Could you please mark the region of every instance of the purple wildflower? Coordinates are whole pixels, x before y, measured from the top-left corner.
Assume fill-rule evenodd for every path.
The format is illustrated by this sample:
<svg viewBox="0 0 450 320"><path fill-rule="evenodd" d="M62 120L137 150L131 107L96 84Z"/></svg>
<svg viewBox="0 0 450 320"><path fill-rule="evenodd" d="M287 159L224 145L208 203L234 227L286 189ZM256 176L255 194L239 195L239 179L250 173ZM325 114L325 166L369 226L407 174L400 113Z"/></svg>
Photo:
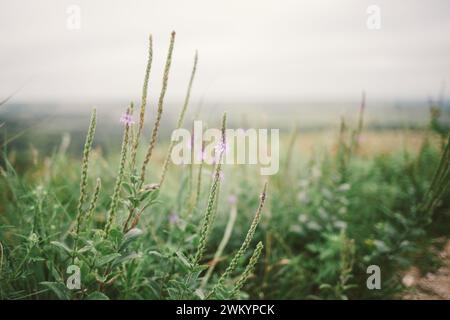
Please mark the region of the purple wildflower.
<svg viewBox="0 0 450 320"><path fill-rule="evenodd" d="M222 153L226 154L228 151L229 147L228 143L222 141L216 145L215 148L214 147L216 153L220 155L220 153Z"/></svg>
<svg viewBox="0 0 450 320"><path fill-rule="evenodd" d="M224 155L228 153L229 148L228 143L224 143L222 140L221 142L217 144L214 148L214 154L213 163L218 163L221 155Z"/></svg>
<svg viewBox="0 0 450 320"><path fill-rule="evenodd" d="M122 115L120 119L120 123L121 122L126 125L131 125L135 123L135 122L131 114L126 113L122 114Z"/></svg>
<svg viewBox="0 0 450 320"><path fill-rule="evenodd" d="M180 220L180 219L177 213L174 212L169 215L169 223L173 225L178 223Z"/></svg>
<svg viewBox="0 0 450 320"><path fill-rule="evenodd" d="M232 194L231 193L228 197L228 203L234 205L232 204L236 204L237 200L237 199L236 195Z"/></svg>

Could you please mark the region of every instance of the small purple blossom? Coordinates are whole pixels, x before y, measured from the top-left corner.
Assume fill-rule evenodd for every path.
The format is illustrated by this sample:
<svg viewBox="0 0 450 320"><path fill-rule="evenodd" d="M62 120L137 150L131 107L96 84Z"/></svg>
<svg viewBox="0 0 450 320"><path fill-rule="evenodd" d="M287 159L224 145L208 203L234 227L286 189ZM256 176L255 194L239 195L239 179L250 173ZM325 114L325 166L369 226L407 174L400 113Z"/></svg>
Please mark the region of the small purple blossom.
<svg viewBox="0 0 450 320"><path fill-rule="evenodd" d="M221 142L217 144L214 148L214 156L213 163L218 163L220 159L221 155L227 154L230 146L222 141Z"/></svg>
<svg viewBox="0 0 450 320"><path fill-rule="evenodd" d="M180 219L177 213L174 212L169 215L169 223L173 225L176 224L180 221Z"/></svg>
<svg viewBox="0 0 450 320"><path fill-rule="evenodd" d="M131 114L126 113L122 114L122 115L120 119L120 123L121 122L126 125L131 125L135 123L135 122Z"/></svg>
<svg viewBox="0 0 450 320"><path fill-rule="evenodd" d="M236 204L237 200L237 199L236 195L232 194L231 193L228 197L228 203L232 205Z"/></svg>
<svg viewBox="0 0 450 320"><path fill-rule="evenodd" d="M220 155L222 153L226 154L228 151L229 147L228 143L222 141L216 145L215 148L214 147L216 153Z"/></svg>

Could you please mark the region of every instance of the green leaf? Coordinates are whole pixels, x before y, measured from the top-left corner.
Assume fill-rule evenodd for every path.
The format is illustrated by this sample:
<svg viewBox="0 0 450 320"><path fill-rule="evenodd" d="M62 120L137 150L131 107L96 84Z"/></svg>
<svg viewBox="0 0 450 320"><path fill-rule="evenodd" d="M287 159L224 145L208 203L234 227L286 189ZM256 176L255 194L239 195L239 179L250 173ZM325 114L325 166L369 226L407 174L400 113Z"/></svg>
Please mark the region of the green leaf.
<svg viewBox="0 0 450 320"><path fill-rule="evenodd" d="M143 234L143 231L141 229L137 228L134 228L130 230L124 235L123 240L120 247L122 249L126 247L127 246L138 237Z"/></svg>
<svg viewBox="0 0 450 320"><path fill-rule="evenodd" d="M328 284L324 283L326 284L321 284L319 288L321 290L331 290L333 287L329 284Z"/></svg>
<svg viewBox="0 0 450 320"><path fill-rule="evenodd" d="M119 264L135 259L142 257L142 254L134 252L124 256L123 256L119 259L118 259L113 263L115 264Z"/></svg>
<svg viewBox="0 0 450 320"><path fill-rule="evenodd" d="M76 252L79 253L83 253L89 251L94 251L94 252L96 251L94 247L93 248L92 244L89 244L81 248Z"/></svg>
<svg viewBox="0 0 450 320"><path fill-rule="evenodd" d="M124 241L128 241L129 240L137 237L143 234L143 231L141 229L137 228L133 228L126 233L124 237Z"/></svg>
<svg viewBox="0 0 450 320"><path fill-rule="evenodd" d="M106 239L97 239L95 243L94 242L95 248L100 254L105 255L107 254L115 251L113 243L110 240Z"/></svg>
<svg viewBox="0 0 450 320"><path fill-rule="evenodd" d="M152 255L162 258L168 258L159 252L154 250L152 250L148 252L148 255Z"/></svg>
<svg viewBox="0 0 450 320"><path fill-rule="evenodd" d="M159 190L159 189L152 192L151 193L149 197L147 197L147 202L146 206L148 206L155 202L157 199L159 195Z"/></svg>
<svg viewBox="0 0 450 320"><path fill-rule="evenodd" d="M47 287L56 295L58 299L63 300L70 300L70 298L68 290L64 284L59 282L42 282L39 284L41 284Z"/></svg>
<svg viewBox="0 0 450 320"><path fill-rule="evenodd" d="M109 297L102 293L98 291L96 291L90 294L86 297L86 300L110 300Z"/></svg>
<svg viewBox="0 0 450 320"><path fill-rule="evenodd" d="M134 174L132 174L131 176L130 174L130 179L131 183L135 184L139 181L140 177L138 175Z"/></svg>
<svg viewBox="0 0 450 320"><path fill-rule="evenodd" d="M131 185L127 182L123 182L122 185L126 191L130 194L133 194L133 189Z"/></svg>
<svg viewBox="0 0 450 320"><path fill-rule="evenodd" d="M51 241L50 243L55 246L61 249L62 249L68 253L71 253L72 251L67 245L61 242L55 241Z"/></svg>
<svg viewBox="0 0 450 320"><path fill-rule="evenodd" d="M110 254L103 256L99 258L96 264L98 267L102 266L111 262L122 255L118 254L120 253L113 253L111 254Z"/></svg>
<svg viewBox="0 0 450 320"><path fill-rule="evenodd" d="M183 253L179 251L177 251L176 254L179 259L179 260L182 264L182 265L188 269L192 269L192 265Z"/></svg>
<svg viewBox="0 0 450 320"><path fill-rule="evenodd" d="M110 231L109 235L109 239L113 241L113 243L119 244L122 240L123 242L123 235L122 231L116 228L112 228Z"/></svg>
<svg viewBox="0 0 450 320"><path fill-rule="evenodd" d="M153 201L158 197L159 193L159 189L155 189L151 190L146 190L142 192L141 193L139 196L139 200L142 201L146 199Z"/></svg>

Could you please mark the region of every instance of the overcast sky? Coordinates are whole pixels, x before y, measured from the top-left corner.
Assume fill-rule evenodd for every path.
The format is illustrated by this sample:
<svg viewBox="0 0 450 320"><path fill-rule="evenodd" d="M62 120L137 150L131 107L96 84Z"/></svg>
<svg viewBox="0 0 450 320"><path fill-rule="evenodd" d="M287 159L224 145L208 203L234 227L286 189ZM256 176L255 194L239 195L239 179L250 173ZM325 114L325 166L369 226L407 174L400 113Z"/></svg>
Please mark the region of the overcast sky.
<svg viewBox="0 0 450 320"><path fill-rule="evenodd" d="M249 101L262 102L346 99L358 98L364 89L370 97L381 100L424 99L429 95L438 95L443 79L450 83L450 0L371 1L353 0L268 1L264 0L141 1L57 0L23 1L3 0L0 4L0 100L23 85L22 90L14 97L15 101L94 101L104 99L137 99L140 93L146 58L147 34L153 33L155 54L150 87L150 95L156 97L160 87L162 70L171 30L177 31L173 63L169 83L168 98L175 100L183 97L195 50L199 51L199 68L194 90L196 97L203 97L212 101ZM368 5L378 5L381 10L381 30L369 30L366 25ZM78 31L67 28L67 8L75 3L81 10L81 27Z"/></svg>

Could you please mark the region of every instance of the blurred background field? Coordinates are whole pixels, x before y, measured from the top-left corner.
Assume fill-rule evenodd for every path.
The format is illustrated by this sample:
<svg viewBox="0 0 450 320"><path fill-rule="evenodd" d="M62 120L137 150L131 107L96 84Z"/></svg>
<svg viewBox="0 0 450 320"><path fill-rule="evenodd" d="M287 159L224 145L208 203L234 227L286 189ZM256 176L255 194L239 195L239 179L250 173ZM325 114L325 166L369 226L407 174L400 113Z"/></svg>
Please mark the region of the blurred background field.
<svg viewBox="0 0 450 320"><path fill-rule="evenodd" d="M263 257L240 297L279 299L351 299L372 298L447 299L449 292L442 285L448 278L447 260L440 258L439 253L448 241L450 221L447 186L438 199L437 207L425 211L422 207L445 145L448 128L447 108L432 106L412 107L407 113L398 108L371 110L369 102L363 131L358 134L358 149L348 154L359 115L358 103L344 111L330 108L322 118L323 108L296 108L291 116L282 118L269 108L261 112L239 108L239 115L231 115L229 127L281 128L280 173L267 179L270 183L267 208L263 212L262 222L254 236L265 244ZM53 239L69 244L68 236L78 195L80 159L88 122L88 108L78 108L58 113L56 107L32 107L24 105L7 104L2 106L3 156L2 200L0 207L2 230L1 241L6 254L1 294L3 298L83 298L91 289L84 295L58 292L53 286L46 290L44 283L64 283L65 256L49 258L54 250L46 244ZM164 273L164 260L147 258L147 252L160 252L164 255L176 250L189 257L196 242L195 232L205 209L208 191L214 168L206 165L201 172L198 166L170 166L166 185L161 191L160 202L146 212L140 225L146 234L134 248L140 257L122 266L136 271L131 275L116 274L115 283L97 291L93 297L155 299L199 298L204 296L195 291L202 278L188 284L189 288L184 295L162 284L163 279L183 279L183 271L176 268ZM256 166L237 166L225 165L214 227L210 237L204 264L216 266L211 282L223 270L233 251L237 249L255 209L255 201L265 177L259 176ZM103 188L93 226L104 225L117 168L122 127L118 120L121 107L99 108L98 130L94 141L89 183L92 188L94 176L101 177ZM168 147L168 134L176 121L172 109L162 123L161 134L147 177L148 182L157 181ZM217 260L213 257L236 202L238 215L229 242ZM367 290L365 269L372 264L380 265L382 272L382 290ZM191 112L188 117L204 118L210 126L218 126L218 115L223 111L219 108L213 113ZM199 203L192 216L186 214L199 179L202 175ZM39 230L29 224L40 209L44 225ZM34 233L41 239L35 244L28 243ZM338 123L343 119L348 128L343 132ZM151 123L153 114L150 110L146 123ZM45 270L54 270L59 276L51 275ZM148 127L143 141L149 141ZM443 280L433 282L424 276ZM444 186L449 177L443 176Z"/></svg>
<svg viewBox="0 0 450 320"><path fill-rule="evenodd" d="M271 104L224 104L212 106L204 106L201 101L194 101L188 112L185 127L196 118L203 120L206 125L213 124L224 111L229 111L229 128L279 128L282 135L288 136L295 126L301 135L299 141L302 152L310 153L312 146L322 144L329 145L338 131L341 119L345 119L348 123L357 121L359 106L359 97L353 101L337 103L327 102L303 103L283 105ZM43 152L49 152L58 145L63 135L69 135L71 140L69 151L72 155L77 155L82 148L90 112L92 106L81 104L77 105L48 103L49 104L20 104L12 102L1 107L1 119L5 124L2 129L1 142L20 149L31 145ZM362 139L369 139L362 145L365 151L388 151L403 146L417 148L421 131L428 126L430 109L429 102L425 101L396 103L368 103L365 116L365 135ZM108 102L95 104L100 118L98 126L96 143L104 149L119 147L113 140L120 139L121 135L119 119L127 103ZM182 106L182 102L175 104L168 104L165 108L161 131L161 140L167 141L175 123L177 113ZM444 104L440 122L448 123L448 107ZM146 121L150 121L155 114L154 105L150 105ZM378 139L384 143L377 143ZM150 129L145 133L149 134Z"/></svg>

